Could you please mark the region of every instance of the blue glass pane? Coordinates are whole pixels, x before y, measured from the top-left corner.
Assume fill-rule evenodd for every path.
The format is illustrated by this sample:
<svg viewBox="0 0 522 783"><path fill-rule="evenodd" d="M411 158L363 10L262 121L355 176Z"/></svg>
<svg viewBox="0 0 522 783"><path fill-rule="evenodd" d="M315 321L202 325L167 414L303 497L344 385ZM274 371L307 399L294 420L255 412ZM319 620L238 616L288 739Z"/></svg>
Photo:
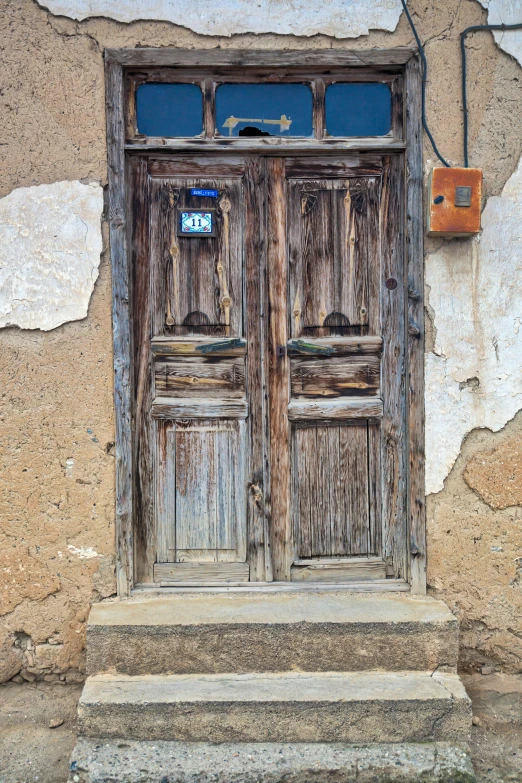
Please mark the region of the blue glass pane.
<svg viewBox="0 0 522 783"><path fill-rule="evenodd" d="M326 126L327 134L331 136L377 136L386 135L391 130L391 92L389 86L383 83L337 83L326 87Z"/></svg>
<svg viewBox="0 0 522 783"><path fill-rule="evenodd" d="M202 133L203 127L203 102L201 90L196 84L147 83L139 86L136 91L136 104L137 126L139 133L150 136L181 137L193 137Z"/></svg>
<svg viewBox="0 0 522 783"><path fill-rule="evenodd" d="M304 137L312 135L312 91L306 84L223 84L216 90L216 127L220 135L233 136L283 136Z"/></svg>

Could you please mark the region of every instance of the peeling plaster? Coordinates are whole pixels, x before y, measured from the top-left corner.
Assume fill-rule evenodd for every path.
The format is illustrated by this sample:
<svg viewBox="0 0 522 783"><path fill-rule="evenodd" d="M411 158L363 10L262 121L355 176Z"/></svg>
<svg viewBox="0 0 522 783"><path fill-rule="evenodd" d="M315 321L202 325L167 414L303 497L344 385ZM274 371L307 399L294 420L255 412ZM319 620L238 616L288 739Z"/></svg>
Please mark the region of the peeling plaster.
<svg viewBox="0 0 522 783"><path fill-rule="evenodd" d="M206 0L193 0L189 3L178 0L39 0L39 4L55 15L62 15L81 21L90 17L107 17L125 23L141 20L154 20L171 22L205 35L231 36L235 34L248 33L260 34L265 33L290 34L305 36L324 34L339 38L351 38L368 34L370 29L395 30L402 10L400 0L334 0L314 6L305 0L258 0L254 3L249 0L221 0L217 4Z"/></svg>
<svg viewBox="0 0 522 783"><path fill-rule="evenodd" d="M488 10L488 24L513 24L522 23L522 4L521 0L479 0L482 6ZM497 44L506 52L511 55L522 65L522 29L515 31L499 31L493 32L494 38Z"/></svg>
<svg viewBox="0 0 522 783"><path fill-rule="evenodd" d="M81 559L89 559L101 556L91 547L76 547L73 545L68 545L67 547L69 551L73 554L77 556Z"/></svg>
<svg viewBox="0 0 522 783"><path fill-rule="evenodd" d="M103 193L100 185L66 181L52 184L17 189L0 200L0 327L15 326L25 329L50 330L66 322L85 318L98 273L102 249L101 218L103 207Z"/></svg>
<svg viewBox="0 0 522 783"><path fill-rule="evenodd" d="M522 331L519 327L522 314L522 222L522 158L517 169L510 177L500 196L489 198L482 215L482 234L480 240L451 240L426 258L426 282L430 289L429 304L433 310L436 333L434 351L426 356L426 494L440 491L459 453L463 439L473 428L486 427L498 432L522 407Z"/></svg>

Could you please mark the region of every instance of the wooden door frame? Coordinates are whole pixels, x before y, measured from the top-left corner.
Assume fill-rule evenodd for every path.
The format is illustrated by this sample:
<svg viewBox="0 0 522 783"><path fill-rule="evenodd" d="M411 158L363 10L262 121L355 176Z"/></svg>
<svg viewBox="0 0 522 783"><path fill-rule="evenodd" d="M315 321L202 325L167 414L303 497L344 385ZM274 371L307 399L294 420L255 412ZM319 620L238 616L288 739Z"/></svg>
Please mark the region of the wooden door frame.
<svg viewBox="0 0 522 783"><path fill-rule="evenodd" d="M407 341L406 406L407 452L406 456L407 516L409 535L409 582L412 593L422 596L426 591L426 555L424 457L424 300L422 142L421 102L422 72L417 50L410 48L361 50L288 50L278 51L217 49L195 50L142 48L105 51L110 250L111 254L116 462L116 571L118 596L128 596L134 587L133 453L132 300L128 229L130 222L125 173L127 149L152 151L167 150L209 152L223 149L276 154L301 151L318 154L326 151L403 151L406 169L404 203L405 224L403 228L405 268L407 279ZM126 143L125 74L127 69L159 67L200 68L314 69L329 68L400 69L404 79L404 138L277 140L273 139L169 140L169 144Z"/></svg>

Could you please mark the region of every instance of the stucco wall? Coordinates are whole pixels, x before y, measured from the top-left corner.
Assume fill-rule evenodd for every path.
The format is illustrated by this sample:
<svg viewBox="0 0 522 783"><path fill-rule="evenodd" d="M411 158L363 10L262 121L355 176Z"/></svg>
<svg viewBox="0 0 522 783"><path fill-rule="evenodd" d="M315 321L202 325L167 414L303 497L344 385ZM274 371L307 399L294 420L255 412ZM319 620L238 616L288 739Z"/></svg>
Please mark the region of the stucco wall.
<svg viewBox="0 0 522 783"><path fill-rule="evenodd" d="M343 11L343 23L332 30L329 14L288 14L288 3L273 0L264 16L243 14L227 23L220 16L220 36L214 36L213 19L183 17L184 26L167 21L118 21L107 18L85 18L85 8L126 19L149 17L151 8L165 20L177 18L179 3L64 0L0 0L0 40L4 53L0 63L0 231L16 231L17 253L0 248L0 331L0 555L1 583L0 680L15 677L77 678L83 670L84 624L91 602L114 593L114 472L109 259L101 193L106 184L103 48L149 46L265 48L387 47L414 43L397 1L345 0L327 4ZM430 591L447 601L462 620L462 662L468 667L489 659L509 671L522 670L522 516L520 435L521 379L515 356L522 312L516 314L521 238L507 216L520 208L520 183L522 71L515 58L500 49L489 33L479 33L469 44L470 164L483 167L488 217L482 240L426 240L428 296L428 531ZM409 0L429 60L428 117L441 150L454 164L462 164L462 122L458 76L460 69L458 34L465 27L486 21L487 12L476 0L439 0L428 5ZM444 341L455 312L464 318L470 365L461 379L459 347ZM62 216L48 217L40 230L34 208L44 193L62 193ZM505 270L502 314L491 287L498 264ZM22 302L15 281L25 265L35 284ZM425 145L426 171L435 161L431 149ZM467 309L469 300L478 304L471 320ZM455 270L461 270L457 288L451 286ZM505 221L511 226L509 244L505 244ZM235 6L233 0L222 1L223 9ZM45 268L45 285L37 283Z"/></svg>

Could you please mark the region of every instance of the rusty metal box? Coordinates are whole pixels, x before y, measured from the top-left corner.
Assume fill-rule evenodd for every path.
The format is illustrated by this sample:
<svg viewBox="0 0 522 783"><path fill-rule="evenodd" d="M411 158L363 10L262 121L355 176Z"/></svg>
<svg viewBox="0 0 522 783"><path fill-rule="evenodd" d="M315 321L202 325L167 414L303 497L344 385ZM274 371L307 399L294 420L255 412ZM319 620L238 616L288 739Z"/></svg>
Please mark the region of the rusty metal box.
<svg viewBox="0 0 522 783"><path fill-rule="evenodd" d="M482 185L482 170L469 168L445 168L440 167L432 169L428 180L427 215L427 230L429 236L463 237L472 235L480 231Z"/></svg>

